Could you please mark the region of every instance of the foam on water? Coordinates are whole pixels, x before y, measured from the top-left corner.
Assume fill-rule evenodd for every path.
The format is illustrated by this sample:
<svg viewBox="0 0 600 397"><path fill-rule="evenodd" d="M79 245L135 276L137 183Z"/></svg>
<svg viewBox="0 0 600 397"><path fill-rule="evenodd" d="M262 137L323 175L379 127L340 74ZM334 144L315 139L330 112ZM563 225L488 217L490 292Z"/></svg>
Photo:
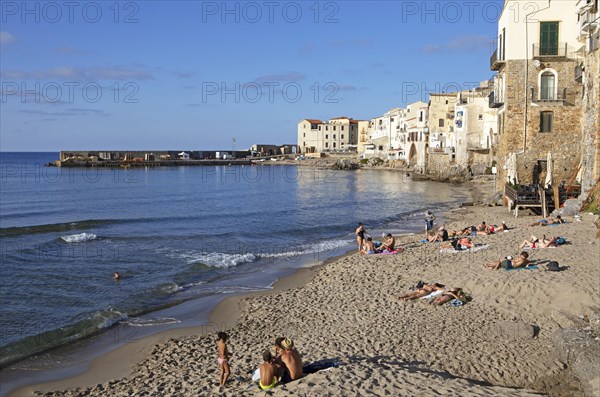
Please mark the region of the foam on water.
<svg viewBox="0 0 600 397"><path fill-rule="evenodd" d="M123 324L135 327L143 327L163 325L173 324L177 324L181 322L180 320L174 318L152 317L139 317L135 318L131 318L121 323Z"/></svg>
<svg viewBox="0 0 600 397"><path fill-rule="evenodd" d="M90 233L79 233L81 234L76 234L63 236L59 237L65 242L70 243L79 243L93 240L97 239L97 235Z"/></svg>

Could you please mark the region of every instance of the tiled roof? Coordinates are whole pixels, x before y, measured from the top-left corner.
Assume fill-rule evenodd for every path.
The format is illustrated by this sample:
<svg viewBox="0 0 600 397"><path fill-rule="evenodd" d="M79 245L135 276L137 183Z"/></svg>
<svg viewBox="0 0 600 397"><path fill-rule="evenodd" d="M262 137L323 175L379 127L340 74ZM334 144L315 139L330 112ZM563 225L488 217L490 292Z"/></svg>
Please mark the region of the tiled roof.
<svg viewBox="0 0 600 397"><path fill-rule="evenodd" d="M312 124L323 124L323 121L316 119L306 119L303 121L307 121L311 123Z"/></svg>

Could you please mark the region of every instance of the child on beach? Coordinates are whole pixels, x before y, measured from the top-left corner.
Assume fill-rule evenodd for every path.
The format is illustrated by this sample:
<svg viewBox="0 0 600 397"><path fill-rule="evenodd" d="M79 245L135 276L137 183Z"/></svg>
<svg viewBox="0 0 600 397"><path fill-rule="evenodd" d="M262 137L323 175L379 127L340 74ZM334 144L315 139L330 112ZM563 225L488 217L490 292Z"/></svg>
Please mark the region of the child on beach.
<svg viewBox="0 0 600 397"><path fill-rule="evenodd" d="M229 354L226 342L227 342L228 336L225 332L218 332L218 349L219 355L218 362L220 370L220 388L222 388L226 382L230 374L230 368L228 362Z"/></svg>

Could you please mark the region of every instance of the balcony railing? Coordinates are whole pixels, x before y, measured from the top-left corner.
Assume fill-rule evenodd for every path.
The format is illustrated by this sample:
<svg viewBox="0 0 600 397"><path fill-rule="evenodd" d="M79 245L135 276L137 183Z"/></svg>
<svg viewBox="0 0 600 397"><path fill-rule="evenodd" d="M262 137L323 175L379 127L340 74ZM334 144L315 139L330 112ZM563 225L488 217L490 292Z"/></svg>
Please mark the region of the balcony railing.
<svg viewBox="0 0 600 397"><path fill-rule="evenodd" d="M492 108L499 108L503 106L504 104L503 100L496 97L495 92L496 91L492 91L488 97L489 101L489 107Z"/></svg>
<svg viewBox="0 0 600 397"><path fill-rule="evenodd" d="M554 43L549 45L547 44L542 45L538 44L532 44L533 50L533 58L556 57L567 57L569 53L568 52L568 43Z"/></svg>
<svg viewBox="0 0 600 397"><path fill-rule="evenodd" d="M496 71L500 69L505 63L506 62L502 59L498 59L498 50L495 50L491 57L490 58L490 69Z"/></svg>
<svg viewBox="0 0 600 397"><path fill-rule="evenodd" d="M555 96L554 94L547 98L542 99L537 97L535 89L531 87L531 98L532 102L541 105L548 104L552 105L555 104L562 105L566 105L568 97L567 96L567 88L565 87L561 92L559 91Z"/></svg>

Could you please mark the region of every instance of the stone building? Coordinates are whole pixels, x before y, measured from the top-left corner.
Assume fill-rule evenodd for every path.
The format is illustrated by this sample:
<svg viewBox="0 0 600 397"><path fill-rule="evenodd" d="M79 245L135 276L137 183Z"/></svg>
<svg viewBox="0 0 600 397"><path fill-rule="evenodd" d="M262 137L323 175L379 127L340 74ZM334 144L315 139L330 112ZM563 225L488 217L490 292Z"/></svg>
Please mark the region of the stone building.
<svg viewBox="0 0 600 397"><path fill-rule="evenodd" d="M600 13L598 0L578 0L577 5L578 22L577 29L577 38L581 46L580 51L583 55L583 60L575 67L575 78L581 82L583 91L582 106L582 115L581 170L581 178L582 188L584 192L590 189L600 178Z"/></svg>
<svg viewBox="0 0 600 397"><path fill-rule="evenodd" d="M298 145L301 153L316 153L346 151L356 151L358 140L358 126L359 120L355 120L344 116L344 117L333 118L326 122L314 119L304 119L298 123Z"/></svg>
<svg viewBox="0 0 600 397"><path fill-rule="evenodd" d="M582 87L574 75L574 70L579 61L577 50L580 46L575 36L577 21L576 0L560 1L530 1L506 0L498 24L498 34L497 49L490 59L490 68L497 72L494 81L494 89L489 98L490 107L498 109L498 131L499 135L498 156L498 190L502 190L508 174L508 158L516 154L517 162L516 166L518 181L521 185L545 180L546 160L550 151L554 160L553 173L556 182L572 180L580 163Z"/></svg>

